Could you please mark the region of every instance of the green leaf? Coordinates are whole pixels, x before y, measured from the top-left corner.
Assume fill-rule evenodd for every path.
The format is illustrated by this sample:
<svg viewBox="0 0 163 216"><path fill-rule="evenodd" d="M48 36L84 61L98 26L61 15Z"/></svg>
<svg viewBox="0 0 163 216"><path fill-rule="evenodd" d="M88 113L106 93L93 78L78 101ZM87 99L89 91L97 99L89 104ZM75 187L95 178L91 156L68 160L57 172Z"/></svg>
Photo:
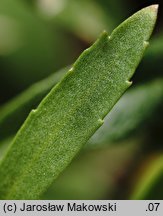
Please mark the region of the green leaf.
<svg viewBox="0 0 163 216"><path fill-rule="evenodd" d="M30 87L25 91L1 107L0 108L0 146L2 141L8 137L15 135L15 134L18 130L24 121L31 110L37 107L37 106L40 102L52 88L55 84L57 84L59 80L63 77L63 75L67 72L68 68L67 67L63 69L43 80L36 83Z"/></svg>
<svg viewBox="0 0 163 216"><path fill-rule="evenodd" d="M138 12L131 17L114 30L110 37L105 31L92 47L86 50L79 58L61 82L58 83L41 103L37 109L32 111L23 125L17 134L6 156L1 162L0 167L0 199L36 199L52 183L71 161L91 136L103 123L103 119L111 109L124 92L131 84L129 81L142 57L148 43L147 42L152 32L156 20L157 10L157 6L153 5Z"/></svg>

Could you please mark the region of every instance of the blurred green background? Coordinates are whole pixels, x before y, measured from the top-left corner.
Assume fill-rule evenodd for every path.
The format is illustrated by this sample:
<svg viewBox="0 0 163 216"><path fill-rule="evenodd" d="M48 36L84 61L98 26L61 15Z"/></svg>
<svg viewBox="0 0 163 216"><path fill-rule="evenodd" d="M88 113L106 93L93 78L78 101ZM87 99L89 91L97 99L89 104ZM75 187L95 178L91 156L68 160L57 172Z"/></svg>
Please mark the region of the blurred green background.
<svg viewBox="0 0 163 216"><path fill-rule="evenodd" d="M83 50L90 46L104 29L110 32L125 19L143 7L153 4L160 3L158 21L147 51L133 78L133 85L113 109L111 113L108 117L108 123L89 141L89 145L80 153L72 163L60 176L41 198L44 199L163 199L163 138L162 134L163 128L163 41L163 9L160 1L99 0L0 0L0 110L4 108L9 101L17 95L33 84L43 79L74 62ZM0 126L1 155L10 139L15 133L17 129L2 141L3 132ZM5 126L12 131L12 127L17 124L16 119L12 120ZM23 122L30 110L29 109L22 117ZM30 108L36 107L39 102L38 99ZM0 111L0 117L3 117Z"/></svg>

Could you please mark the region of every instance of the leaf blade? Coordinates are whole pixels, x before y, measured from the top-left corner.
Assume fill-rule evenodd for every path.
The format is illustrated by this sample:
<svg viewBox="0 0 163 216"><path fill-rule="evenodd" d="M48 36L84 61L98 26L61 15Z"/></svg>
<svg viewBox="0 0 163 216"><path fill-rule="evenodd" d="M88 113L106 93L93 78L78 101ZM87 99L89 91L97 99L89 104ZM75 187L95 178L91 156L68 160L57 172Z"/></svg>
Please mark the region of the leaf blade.
<svg viewBox="0 0 163 216"><path fill-rule="evenodd" d="M113 31L110 38L107 33L103 33L93 46L82 54L61 82L56 85L41 103L36 111L32 111L22 127L17 134L7 155L1 163L0 168L0 194L3 199L36 199L71 161L81 148L103 122L103 119L123 93L132 84L128 81L134 72L134 71L141 59L146 47L145 41L149 39L155 23L157 11L156 6L150 6L140 11L135 14ZM133 37L136 30L138 37Z"/></svg>

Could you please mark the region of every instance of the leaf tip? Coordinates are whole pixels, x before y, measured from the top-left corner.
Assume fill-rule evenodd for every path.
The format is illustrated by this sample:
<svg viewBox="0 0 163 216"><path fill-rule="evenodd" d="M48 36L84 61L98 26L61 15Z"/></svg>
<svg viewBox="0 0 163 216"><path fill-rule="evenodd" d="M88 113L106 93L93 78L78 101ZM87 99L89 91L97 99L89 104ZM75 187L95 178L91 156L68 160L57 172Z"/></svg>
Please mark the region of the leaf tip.
<svg viewBox="0 0 163 216"><path fill-rule="evenodd" d="M150 6L149 5L150 10L157 13L158 11L159 5L158 4L154 4Z"/></svg>
<svg viewBox="0 0 163 216"><path fill-rule="evenodd" d="M148 10L149 8L149 12L152 18L153 17L155 20L157 17L159 5L158 4L154 4L152 5L147 7Z"/></svg>

